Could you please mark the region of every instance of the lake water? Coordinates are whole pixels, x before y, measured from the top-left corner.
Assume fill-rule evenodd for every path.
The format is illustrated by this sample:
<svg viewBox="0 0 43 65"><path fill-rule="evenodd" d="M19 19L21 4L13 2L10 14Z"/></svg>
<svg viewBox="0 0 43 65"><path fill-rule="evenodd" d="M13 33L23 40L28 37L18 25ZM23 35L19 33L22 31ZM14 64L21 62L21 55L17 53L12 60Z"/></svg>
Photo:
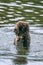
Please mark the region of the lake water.
<svg viewBox="0 0 43 65"><path fill-rule="evenodd" d="M0 0L0 65L43 65L43 0ZM14 44L15 33L14 32L15 23L20 20L24 20L30 23L30 27L29 25L30 31L30 40L31 38L29 49L20 49L20 51L18 50Z"/></svg>

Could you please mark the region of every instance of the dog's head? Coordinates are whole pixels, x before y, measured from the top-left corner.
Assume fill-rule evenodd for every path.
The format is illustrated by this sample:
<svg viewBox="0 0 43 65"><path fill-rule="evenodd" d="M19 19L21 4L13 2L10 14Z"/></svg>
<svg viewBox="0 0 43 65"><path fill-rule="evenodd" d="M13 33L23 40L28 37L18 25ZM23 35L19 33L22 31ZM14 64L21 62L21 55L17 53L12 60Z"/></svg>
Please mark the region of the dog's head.
<svg viewBox="0 0 43 65"><path fill-rule="evenodd" d="M29 23L28 22L20 21L16 23L14 31L16 35L18 41L22 39L23 39L24 35L26 38L26 36L29 32Z"/></svg>
<svg viewBox="0 0 43 65"><path fill-rule="evenodd" d="M29 24L28 23L23 21L18 21L20 22L17 22L14 30L17 36L21 36L28 32L29 32Z"/></svg>

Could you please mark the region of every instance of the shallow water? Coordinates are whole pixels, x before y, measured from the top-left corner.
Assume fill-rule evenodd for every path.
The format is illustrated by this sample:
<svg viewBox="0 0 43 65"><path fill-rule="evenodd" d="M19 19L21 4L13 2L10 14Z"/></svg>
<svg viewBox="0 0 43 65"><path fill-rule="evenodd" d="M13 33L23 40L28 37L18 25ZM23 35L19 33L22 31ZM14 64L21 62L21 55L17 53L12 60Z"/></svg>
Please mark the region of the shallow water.
<svg viewBox="0 0 43 65"><path fill-rule="evenodd" d="M36 65L34 64L39 65L43 65L43 1L42 0L38 1L40 0L31 0L33 1L29 0L28 2L28 0L22 1L18 1L20 0L16 1L10 0L12 1L8 0L10 1L7 1L3 0L5 1L1 0L3 1L0 0L0 65ZM27 49L19 49L18 51L18 47L17 49L15 45L14 46L15 33L14 32L15 22L19 21L20 20L25 20L29 22L30 24L29 29L30 27L30 39L31 39L29 48Z"/></svg>

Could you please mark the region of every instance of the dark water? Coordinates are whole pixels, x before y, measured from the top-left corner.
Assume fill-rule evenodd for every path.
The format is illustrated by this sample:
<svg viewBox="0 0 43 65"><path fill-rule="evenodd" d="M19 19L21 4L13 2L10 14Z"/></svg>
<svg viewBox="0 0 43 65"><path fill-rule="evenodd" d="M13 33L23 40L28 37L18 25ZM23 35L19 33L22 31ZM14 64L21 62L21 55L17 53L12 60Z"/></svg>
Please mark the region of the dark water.
<svg viewBox="0 0 43 65"><path fill-rule="evenodd" d="M43 65L43 0L0 0L0 65ZM15 33L13 32L15 25L16 22L20 20L24 20L30 23L30 35L31 39L29 49L20 49L18 50L14 44Z"/></svg>

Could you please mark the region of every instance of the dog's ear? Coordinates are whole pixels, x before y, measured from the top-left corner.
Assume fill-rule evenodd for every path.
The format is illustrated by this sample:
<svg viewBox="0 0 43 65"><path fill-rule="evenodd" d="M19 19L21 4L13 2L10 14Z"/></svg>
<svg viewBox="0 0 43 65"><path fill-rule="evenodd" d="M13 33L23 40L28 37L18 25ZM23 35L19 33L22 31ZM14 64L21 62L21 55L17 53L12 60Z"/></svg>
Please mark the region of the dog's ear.
<svg viewBox="0 0 43 65"><path fill-rule="evenodd" d="M17 36L19 34L19 30L16 28L14 28L14 31Z"/></svg>
<svg viewBox="0 0 43 65"><path fill-rule="evenodd" d="M18 29L14 28L14 32L18 31L16 30Z"/></svg>

